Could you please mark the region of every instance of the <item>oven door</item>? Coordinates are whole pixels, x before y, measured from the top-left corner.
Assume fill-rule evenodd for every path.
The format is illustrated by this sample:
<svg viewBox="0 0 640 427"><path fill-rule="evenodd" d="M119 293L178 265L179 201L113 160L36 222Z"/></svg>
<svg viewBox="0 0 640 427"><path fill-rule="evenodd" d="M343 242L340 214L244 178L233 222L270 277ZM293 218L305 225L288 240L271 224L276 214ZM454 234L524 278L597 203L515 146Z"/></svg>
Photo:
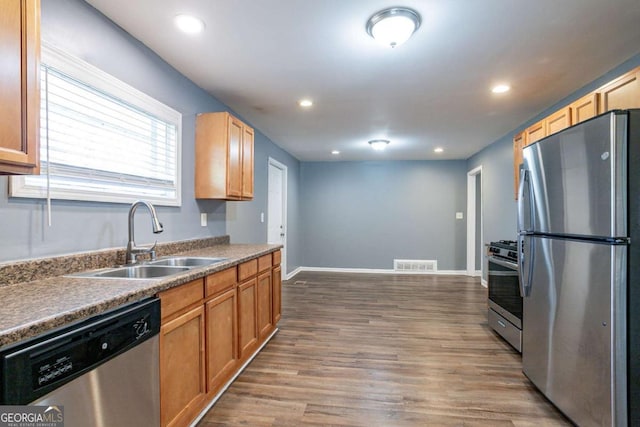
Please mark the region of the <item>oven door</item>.
<svg viewBox="0 0 640 427"><path fill-rule="evenodd" d="M523 302L520 290L517 264L491 255L488 259L488 281L489 307L495 311L518 328L522 329L522 320Z"/></svg>

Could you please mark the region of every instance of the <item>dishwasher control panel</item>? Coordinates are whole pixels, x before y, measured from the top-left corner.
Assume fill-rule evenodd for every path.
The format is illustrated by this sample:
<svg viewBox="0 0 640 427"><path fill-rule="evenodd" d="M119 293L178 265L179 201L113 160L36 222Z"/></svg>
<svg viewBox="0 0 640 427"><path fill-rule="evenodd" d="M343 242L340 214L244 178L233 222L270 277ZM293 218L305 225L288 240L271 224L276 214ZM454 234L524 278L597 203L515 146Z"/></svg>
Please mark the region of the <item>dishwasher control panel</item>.
<svg viewBox="0 0 640 427"><path fill-rule="evenodd" d="M160 306L159 299L155 298L114 310L62 329L44 335L19 344L0 353L0 363L2 367L0 380L0 404L26 404L102 364L158 334L160 326Z"/></svg>

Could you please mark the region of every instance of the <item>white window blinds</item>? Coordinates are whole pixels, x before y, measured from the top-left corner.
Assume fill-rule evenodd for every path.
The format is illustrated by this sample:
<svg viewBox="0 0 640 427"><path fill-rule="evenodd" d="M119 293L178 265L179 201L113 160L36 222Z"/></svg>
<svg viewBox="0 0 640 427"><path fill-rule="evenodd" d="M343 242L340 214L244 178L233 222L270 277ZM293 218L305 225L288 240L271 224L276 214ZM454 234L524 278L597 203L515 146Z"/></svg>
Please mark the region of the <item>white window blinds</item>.
<svg viewBox="0 0 640 427"><path fill-rule="evenodd" d="M181 114L78 59L48 48L43 51L43 64L41 68L41 175L12 178L11 195L21 197L46 197L48 174L51 198L129 203L140 198L162 205L180 205L180 140Z"/></svg>

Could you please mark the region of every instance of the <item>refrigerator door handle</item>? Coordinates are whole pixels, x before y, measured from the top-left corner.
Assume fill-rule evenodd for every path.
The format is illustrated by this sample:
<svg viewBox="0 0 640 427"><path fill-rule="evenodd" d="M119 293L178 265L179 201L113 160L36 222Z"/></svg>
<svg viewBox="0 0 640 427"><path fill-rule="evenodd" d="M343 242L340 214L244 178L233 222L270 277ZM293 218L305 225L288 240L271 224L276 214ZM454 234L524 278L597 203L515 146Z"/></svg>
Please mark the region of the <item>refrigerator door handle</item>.
<svg viewBox="0 0 640 427"><path fill-rule="evenodd" d="M518 234L517 240L518 256L518 273L519 277L520 293L522 297L528 297L530 296L533 271L533 264L535 247L533 239L529 236L529 250L527 256L528 267L525 273L525 256L524 247L526 235L524 234Z"/></svg>
<svg viewBox="0 0 640 427"><path fill-rule="evenodd" d="M532 200L531 196L532 196L530 181L530 172L526 169L521 169L520 174L519 186L518 193L518 201L517 224L519 232L526 231L532 231L528 229L525 230L524 218L525 212L524 193L525 195L525 186L527 187L529 195L529 201L530 209L533 209ZM534 217L530 216L530 220Z"/></svg>

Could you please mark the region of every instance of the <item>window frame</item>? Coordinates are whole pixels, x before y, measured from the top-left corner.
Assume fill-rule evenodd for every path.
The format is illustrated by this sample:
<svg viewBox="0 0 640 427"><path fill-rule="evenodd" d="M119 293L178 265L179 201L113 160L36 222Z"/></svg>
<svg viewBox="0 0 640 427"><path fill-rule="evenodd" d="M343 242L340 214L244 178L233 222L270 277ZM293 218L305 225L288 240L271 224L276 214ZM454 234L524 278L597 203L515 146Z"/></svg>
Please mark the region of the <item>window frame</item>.
<svg viewBox="0 0 640 427"><path fill-rule="evenodd" d="M156 205L165 206L182 206L182 114L157 100L98 68L82 60L47 43L42 42L41 62L85 84L105 93L109 96L120 100L144 112L176 126L175 198L164 198L143 195L139 197L129 194L122 193L118 194L84 189L82 191L71 189L50 189L50 198L57 200L68 200L92 202L121 203L131 203L140 198L144 199ZM9 180L9 197L44 199L48 198L46 186L27 184L25 176L11 176ZM40 144L46 144L45 135L40 135ZM47 119L40 117L40 122ZM46 100L42 99L43 105ZM39 160L44 161L44 157Z"/></svg>

